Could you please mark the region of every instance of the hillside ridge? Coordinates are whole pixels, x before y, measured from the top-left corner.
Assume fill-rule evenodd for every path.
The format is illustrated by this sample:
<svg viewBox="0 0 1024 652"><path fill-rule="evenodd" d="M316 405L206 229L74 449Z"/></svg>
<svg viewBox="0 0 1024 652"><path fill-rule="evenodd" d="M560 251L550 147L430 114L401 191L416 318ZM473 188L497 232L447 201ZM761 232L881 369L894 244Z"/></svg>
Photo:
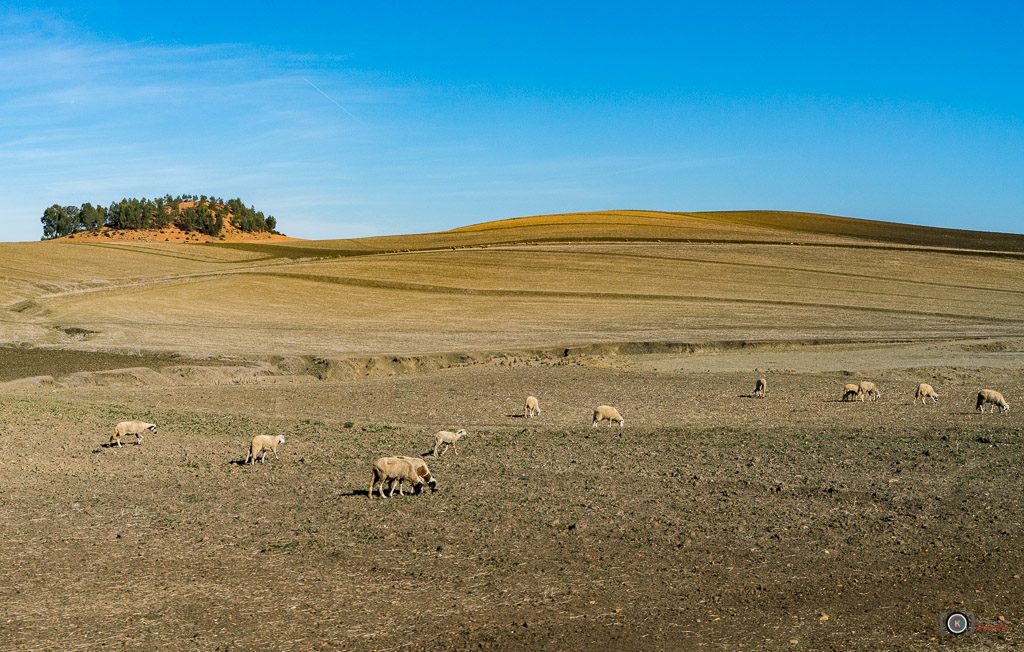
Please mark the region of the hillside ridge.
<svg viewBox="0 0 1024 652"><path fill-rule="evenodd" d="M587 217L619 216L632 218L652 225L656 220L670 227L672 220L684 221L690 219L777 231L851 237L889 243L996 251L1024 252L1024 234L1016 234L925 226L826 214L791 211L761 210L687 212L639 210L610 210L593 212L552 214L489 221L452 229L452 232L484 231L569 223L564 218L583 218L577 224L587 224Z"/></svg>
<svg viewBox="0 0 1024 652"><path fill-rule="evenodd" d="M806 245L874 248L878 249L914 247L952 253L963 252L982 255L1024 257L1024 235L961 230L903 224L821 214L777 211L728 211L695 213L634 210L616 210L529 216L483 222L436 232L327 240L309 240L296 243L232 242L213 242L218 246L244 250L269 256L291 258L320 257L342 257L454 248L563 243L630 243L653 242Z"/></svg>

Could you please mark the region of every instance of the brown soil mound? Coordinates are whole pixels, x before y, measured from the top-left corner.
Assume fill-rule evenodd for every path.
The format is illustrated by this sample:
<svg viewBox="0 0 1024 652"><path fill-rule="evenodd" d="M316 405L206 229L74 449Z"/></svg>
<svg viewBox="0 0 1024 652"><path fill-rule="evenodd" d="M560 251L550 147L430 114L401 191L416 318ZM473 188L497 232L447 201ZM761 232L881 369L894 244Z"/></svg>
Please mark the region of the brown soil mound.
<svg viewBox="0 0 1024 652"><path fill-rule="evenodd" d="M104 226L55 239L57 240L149 241L190 243L203 242L276 242L302 240L277 233L242 231L226 220L220 235L212 236L193 231L184 231L174 226L161 229L116 229Z"/></svg>

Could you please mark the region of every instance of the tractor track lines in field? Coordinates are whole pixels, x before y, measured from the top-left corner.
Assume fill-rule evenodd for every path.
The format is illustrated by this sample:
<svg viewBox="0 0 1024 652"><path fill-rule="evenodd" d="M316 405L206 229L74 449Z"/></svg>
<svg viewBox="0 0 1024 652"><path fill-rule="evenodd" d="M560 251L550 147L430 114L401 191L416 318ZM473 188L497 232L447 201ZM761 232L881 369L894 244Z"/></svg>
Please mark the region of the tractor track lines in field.
<svg viewBox="0 0 1024 652"><path fill-rule="evenodd" d="M831 309L922 317L932 317L992 323L1021 323L1019 319L929 311L887 308L774 299L758 299L734 297L726 298L702 295L648 294L512 289L514 290L469 288L427 284L284 272L259 272L259 276L274 276L323 283L375 289L382 289L455 295L500 297L505 298L568 298L601 300L614 299L634 301L645 301L757 305L822 309Z"/></svg>
<svg viewBox="0 0 1024 652"><path fill-rule="evenodd" d="M1024 295L1024 290L985 287L901 278L851 272L840 272L804 267L713 260L691 257L613 252L573 251L573 255L587 255L630 258L630 259L675 261L706 265L762 269L790 273L796 272L838 277L846 279L854 278L880 282L929 286L941 288L971 290ZM517 251L517 255L543 252L526 250L521 252ZM789 243L778 243L783 246L789 246ZM819 245L802 245L808 248Z"/></svg>
<svg viewBox="0 0 1024 652"><path fill-rule="evenodd" d="M88 294L105 293L203 281L213 279L229 277L245 273L253 274L268 267L294 265L295 261L284 259L278 262L237 269L218 271L196 272L185 274L146 278L118 279L76 283L69 289L41 294L36 296L7 303L1 307L10 312L24 312L30 308L42 308L41 303L46 302L77 297Z"/></svg>
<svg viewBox="0 0 1024 652"><path fill-rule="evenodd" d="M213 264L242 265L279 258L274 256L266 256L261 258L240 260L225 260L193 253L188 255L171 253L157 250L153 246L110 243L97 243L83 242L76 245L126 251L134 254L143 253L147 255L158 256L183 260Z"/></svg>
<svg viewBox="0 0 1024 652"><path fill-rule="evenodd" d="M13 312L24 312L31 308L42 308L41 303L76 297L88 294L106 293L193 281L232 275L234 272L200 272L191 274L152 278L116 280L100 285L89 287L80 287L58 292L53 292L39 295L30 299L24 299L4 305L4 309Z"/></svg>

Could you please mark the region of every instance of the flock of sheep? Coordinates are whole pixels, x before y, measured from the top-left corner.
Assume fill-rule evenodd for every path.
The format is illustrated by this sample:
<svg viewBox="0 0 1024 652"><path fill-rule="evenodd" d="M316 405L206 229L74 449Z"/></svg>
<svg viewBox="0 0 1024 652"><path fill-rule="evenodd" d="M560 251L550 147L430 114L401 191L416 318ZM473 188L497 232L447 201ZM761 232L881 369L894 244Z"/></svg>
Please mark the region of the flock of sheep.
<svg viewBox="0 0 1024 652"><path fill-rule="evenodd" d="M876 383L869 381L863 381L858 384L845 384L842 397L842 401L849 401L858 400L862 402L866 399L873 401L882 397ZM1009 406L1000 392L988 389L981 389L978 394L975 408L983 413L986 405L991 404L993 413L998 405L1002 412L1009 412ZM937 404L939 396L929 383L920 383L916 389L914 403L921 401L922 405L926 405L929 398ZM767 391L767 382L765 378L759 378L756 382L753 397L764 398Z"/></svg>
<svg viewBox="0 0 1024 652"><path fill-rule="evenodd" d="M420 458L402 456L380 457L374 464L367 494L372 500L375 484L381 497L385 497L385 484L390 488L387 497L392 497L396 489L404 496L403 484L407 482L417 494L426 486L435 492L437 484L425 462ZM435 434L432 455L437 458L443 444L440 455L445 455L449 446L458 454L456 444L459 439L467 434L466 430L460 429L455 432L441 431ZM593 413L592 427L596 427L600 422L617 423L622 428L624 420L616 408L605 405L596 408ZM538 399L532 395L526 398L524 409L524 417L531 418L541 413Z"/></svg>
<svg viewBox="0 0 1024 652"><path fill-rule="evenodd" d="M377 458L373 466L368 493L368 497L372 499L375 484L383 499L385 484L389 487L388 497L392 497L396 489L404 496L403 484L407 482L417 494L427 485L434 492L438 485L422 458L399 456ZM257 458L263 463L268 453L273 453L278 460L277 447L286 441L282 435L257 435L252 438L247 456L243 463L253 465ZM146 431L157 434L157 425L147 422L135 420L118 423L108 445L122 446L121 440L129 435L135 435L137 445L141 445ZM845 384L842 400L877 400L882 396L875 383L870 381L863 381L858 384ZM450 446L458 454L456 442L468 432L460 429L455 432L441 431L435 434L432 455L437 458L442 447L441 455L445 454ZM983 388L978 394L975 408L983 413L986 405L991 405L993 413L998 406L1002 412L1009 412L1009 406L1000 392ZM608 405L600 405L593 411L592 428L605 421L623 427L624 419L616 408ZM939 397L931 385L922 382L917 388L914 403L920 400L925 406L929 398L937 404ZM531 418L541 414L538 398L529 395L525 402L524 417ZM762 377L756 381L753 397L765 398L767 391L767 380Z"/></svg>

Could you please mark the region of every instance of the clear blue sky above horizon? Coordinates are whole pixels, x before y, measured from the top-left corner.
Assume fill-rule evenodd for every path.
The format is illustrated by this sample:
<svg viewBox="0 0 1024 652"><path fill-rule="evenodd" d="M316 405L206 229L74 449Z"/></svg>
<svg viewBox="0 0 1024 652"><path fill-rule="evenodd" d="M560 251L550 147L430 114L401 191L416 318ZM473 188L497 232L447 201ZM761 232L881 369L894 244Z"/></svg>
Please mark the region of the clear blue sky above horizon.
<svg viewBox="0 0 1024 652"><path fill-rule="evenodd" d="M1004 2L810 3L543 3L415 2L233 4L186 2L170 3L13 3L0 6L0 241L39 239L39 218L46 206L192 193L236 198L277 217L282 231L298 237L323 238L434 231L482 221L537 214L612 209L686 211L760 209L803 211L966 229L1024 233L1024 4Z"/></svg>

